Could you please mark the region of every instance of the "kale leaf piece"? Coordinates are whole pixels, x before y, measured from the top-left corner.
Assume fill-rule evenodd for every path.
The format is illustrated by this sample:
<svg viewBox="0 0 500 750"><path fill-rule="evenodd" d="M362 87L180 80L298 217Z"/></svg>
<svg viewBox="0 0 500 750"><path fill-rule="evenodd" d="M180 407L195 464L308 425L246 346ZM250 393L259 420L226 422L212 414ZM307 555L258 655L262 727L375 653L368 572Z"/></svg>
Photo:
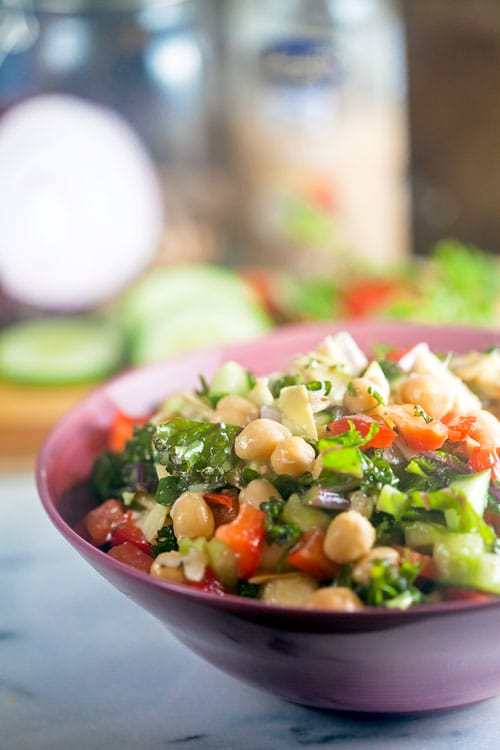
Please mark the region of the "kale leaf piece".
<svg viewBox="0 0 500 750"><path fill-rule="evenodd" d="M415 456L405 465L404 471L399 473L400 481L400 489L407 491L415 489L429 491L442 488L448 486L451 480L461 474L471 473L470 467L458 457L444 451L423 452Z"/></svg>
<svg viewBox="0 0 500 750"><path fill-rule="evenodd" d="M153 443L158 455L158 462L164 466L170 475L182 477L187 485L199 484L207 488L214 488L226 484L226 474L237 466L240 462L233 449L234 441L241 428L237 426L220 423L209 423L194 421L179 417L157 426L153 439Z"/></svg>
<svg viewBox="0 0 500 750"><path fill-rule="evenodd" d="M270 543L274 542L283 545L291 545L295 543L301 535L301 529L296 523L287 523L281 520L281 514L285 505L285 500L272 497L267 501L261 503L260 508L265 512L264 527L266 530L266 540Z"/></svg>
<svg viewBox="0 0 500 750"><path fill-rule="evenodd" d="M151 551L154 558L155 558L162 553L178 550L178 544L172 525L167 525L160 529L157 534L155 543L151 545Z"/></svg>
<svg viewBox="0 0 500 750"><path fill-rule="evenodd" d="M155 429L154 425L148 423L141 427L135 427L133 437L127 442L124 450L119 453L108 451L101 454L94 463L92 475L92 483L101 498L120 497L125 492L145 491L150 493L155 492L158 481L155 465L156 455L152 441L152 437Z"/></svg>
<svg viewBox="0 0 500 750"><path fill-rule="evenodd" d="M423 599L422 593L414 584L421 568L420 563L413 562L403 557L399 565L395 565L386 560L375 560L372 565L371 575L366 587L360 587L357 592L361 599L369 606L385 606L405 609L415 604L421 603Z"/></svg>

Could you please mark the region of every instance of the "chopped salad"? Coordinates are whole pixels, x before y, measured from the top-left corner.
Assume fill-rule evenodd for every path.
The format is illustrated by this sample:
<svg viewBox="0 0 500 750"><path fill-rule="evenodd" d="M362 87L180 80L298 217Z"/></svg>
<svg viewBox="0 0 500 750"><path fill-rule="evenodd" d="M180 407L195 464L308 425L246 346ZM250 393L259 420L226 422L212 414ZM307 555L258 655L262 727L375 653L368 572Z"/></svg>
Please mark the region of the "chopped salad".
<svg viewBox="0 0 500 750"><path fill-rule="evenodd" d="M314 351L296 356L285 370L258 377L233 360L221 365L209 382L201 375L199 389L170 395L157 412L142 420L118 413L109 436L109 448L96 459L91 480L102 502L82 519L84 530L91 542L116 559L161 579L223 596L231 593L273 604L352 612L368 606L400 609L449 600L482 600L500 594L500 435L500 350L465 354L434 353L424 341L403 350L382 346L369 359L348 332L340 332L321 341Z"/></svg>

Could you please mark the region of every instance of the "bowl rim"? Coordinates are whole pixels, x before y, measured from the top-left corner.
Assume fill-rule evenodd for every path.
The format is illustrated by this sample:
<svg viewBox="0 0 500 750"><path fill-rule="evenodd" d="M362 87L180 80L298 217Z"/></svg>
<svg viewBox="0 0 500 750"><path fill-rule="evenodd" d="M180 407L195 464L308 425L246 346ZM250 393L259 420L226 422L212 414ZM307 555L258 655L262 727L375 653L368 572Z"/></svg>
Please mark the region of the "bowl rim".
<svg viewBox="0 0 500 750"><path fill-rule="evenodd" d="M327 335L331 331L347 330L356 338L356 330L362 331L368 328L379 328L382 332L443 331L453 336L468 335L500 335L495 329L468 325L438 325L421 323L359 319L284 325L247 342L209 346L155 362L125 369L93 389L64 415L51 429L45 438L36 458L35 479L40 501L48 517L61 536L88 560L93 558L101 566L125 577L131 577L135 582L182 599L190 600L221 609L230 609L237 605L239 612L276 615L299 620L312 618L317 622L347 623L354 621L361 623L365 620L375 618L381 622L397 619L402 622L418 619L486 609L500 608L500 596L493 595L483 600L457 600L418 605L407 609L367 606L357 612L345 612L266 603L261 601L228 593L221 596L179 583L164 581L114 559L82 536L61 516L49 487L46 466L54 444L61 433L79 417L94 400L104 396L117 384L140 377L145 372L160 371L177 363L185 364L217 353L223 359L237 359L239 352L252 352L260 349L267 344L285 341L299 333L307 335Z"/></svg>

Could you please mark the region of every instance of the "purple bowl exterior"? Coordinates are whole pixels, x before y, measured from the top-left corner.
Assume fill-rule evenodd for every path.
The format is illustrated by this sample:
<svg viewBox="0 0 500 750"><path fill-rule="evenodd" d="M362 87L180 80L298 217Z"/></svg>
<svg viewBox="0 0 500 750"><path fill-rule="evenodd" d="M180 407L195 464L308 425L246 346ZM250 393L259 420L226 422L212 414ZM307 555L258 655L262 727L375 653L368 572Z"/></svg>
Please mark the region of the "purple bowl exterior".
<svg viewBox="0 0 500 750"><path fill-rule="evenodd" d="M87 542L73 527L92 502L87 493L71 489L87 478L95 455L105 446L106 431L118 406L136 414L147 413L170 391L196 385L199 373L209 377L222 362L234 358L258 374L281 368L293 354L312 348L325 334L348 329L364 347L386 342L400 347L426 339L435 349L463 351L495 345L500 338L494 331L455 327L439 328L401 324L337 322L333 324L288 327L250 344L208 349L123 374L92 393L54 428L40 452L37 468L37 481L42 503L55 527L106 580L162 621L182 643L214 665L240 679L294 702L325 709L385 713L410 713L452 709L500 694L500 650L495 646L500 622L500 598L484 602L460 602L421 607L403 612L369 609L353 614L312 611L272 606L231 596L221 598L184 587L168 584L117 562Z"/></svg>

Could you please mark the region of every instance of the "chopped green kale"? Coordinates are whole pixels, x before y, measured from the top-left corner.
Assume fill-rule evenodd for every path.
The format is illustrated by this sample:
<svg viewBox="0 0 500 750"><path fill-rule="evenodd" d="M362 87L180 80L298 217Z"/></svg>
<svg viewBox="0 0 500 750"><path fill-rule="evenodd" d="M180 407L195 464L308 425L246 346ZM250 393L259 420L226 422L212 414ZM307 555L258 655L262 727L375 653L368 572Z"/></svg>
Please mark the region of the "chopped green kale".
<svg viewBox="0 0 500 750"><path fill-rule="evenodd" d="M154 558L155 558L160 554L166 552L174 551L178 549L178 544L172 525L167 525L160 529L157 534L155 543L151 545L151 551Z"/></svg>
<svg viewBox="0 0 500 750"><path fill-rule="evenodd" d="M404 557L398 566L387 560L374 560L371 570L371 575L367 585L358 587L356 592L365 604L372 606L382 606L398 608L406 608L423 601L423 594L414 584L421 567L420 563L412 562Z"/></svg>
<svg viewBox="0 0 500 750"><path fill-rule="evenodd" d="M259 599L259 585L250 583L245 579L239 579L237 585L237 594L242 597L248 598Z"/></svg>
<svg viewBox="0 0 500 750"><path fill-rule="evenodd" d="M179 417L157 426L153 441L158 457L158 462L164 466L170 475L182 477L187 485L199 484L206 488L214 488L225 484L226 474L235 468L240 462L233 450L234 441L241 428L237 426L220 423L208 423L189 420Z"/></svg>
<svg viewBox="0 0 500 750"><path fill-rule="evenodd" d="M265 513L264 526L266 530L266 540L270 543L276 543L290 546L296 542L301 535L301 530L297 524L291 523L286 523L281 520L281 515L285 504L285 500L272 497L267 501L263 502L260 506Z"/></svg>
<svg viewBox="0 0 500 750"><path fill-rule="evenodd" d="M149 423L141 427L135 426L133 437L126 443L126 447L121 453L105 452L98 457L94 464L92 475L93 484L102 499L120 496L125 492L145 491L151 493L155 492L158 481L155 465L156 454L152 441L152 436L154 432L154 425Z"/></svg>

